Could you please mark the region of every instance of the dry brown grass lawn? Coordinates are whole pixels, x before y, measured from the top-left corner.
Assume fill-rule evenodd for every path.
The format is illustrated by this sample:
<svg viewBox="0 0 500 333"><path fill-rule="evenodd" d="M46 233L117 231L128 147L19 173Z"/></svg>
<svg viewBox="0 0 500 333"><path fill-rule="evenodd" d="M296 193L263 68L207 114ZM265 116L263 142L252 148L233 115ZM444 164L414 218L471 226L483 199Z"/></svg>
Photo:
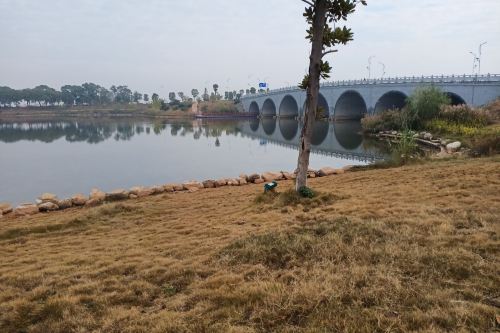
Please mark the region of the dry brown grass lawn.
<svg viewBox="0 0 500 333"><path fill-rule="evenodd" d="M311 186L324 195L310 202L284 204L280 199L256 204L254 200L262 187L256 185L200 191L192 194L171 194L107 205L92 209L78 209L19 219L5 218L0 221L0 332L413 332L495 332L500 303L499 223L500 211L500 162L498 158L444 161L392 169L364 171L311 180ZM280 192L293 185L290 181L279 184Z"/></svg>

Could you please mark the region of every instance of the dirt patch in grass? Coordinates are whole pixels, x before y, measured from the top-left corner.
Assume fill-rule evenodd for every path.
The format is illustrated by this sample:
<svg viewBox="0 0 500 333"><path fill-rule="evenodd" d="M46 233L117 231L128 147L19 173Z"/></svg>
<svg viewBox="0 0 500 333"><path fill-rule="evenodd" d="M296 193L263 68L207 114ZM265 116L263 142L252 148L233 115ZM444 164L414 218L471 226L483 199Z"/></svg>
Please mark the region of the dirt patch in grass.
<svg viewBox="0 0 500 333"><path fill-rule="evenodd" d="M21 218L4 217L0 223L0 332L395 332L417 332L494 331L500 303L499 225L500 207L500 159L494 158L439 161L390 169L377 169L309 180L309 185L320 194L312 199L298 199L291 190L293 182L279 182L279 195L260 200L261 185L253 185L157 196L89 209L76 209Z"/></svg>

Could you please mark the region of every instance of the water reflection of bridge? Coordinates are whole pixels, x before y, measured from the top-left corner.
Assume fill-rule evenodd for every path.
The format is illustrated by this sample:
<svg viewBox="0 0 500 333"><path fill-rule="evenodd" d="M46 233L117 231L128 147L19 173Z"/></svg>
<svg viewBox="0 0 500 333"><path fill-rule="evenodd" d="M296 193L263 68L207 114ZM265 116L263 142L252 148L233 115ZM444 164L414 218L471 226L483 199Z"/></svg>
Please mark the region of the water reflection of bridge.
<svg viewBox="0 0 500 333"><path fill-rule="evenodd" d="M361 126L359 122L334 122L320 121L315 123L313 130L312 145L312 152L316 154L324 155L365 162L373 162L384 158L384 154L375 146L366 145L361 134ZM280 119L265 118L261 119L256 119L239 124L239 130L245 135L266 140L274 144L292 149L298 149L300 138L301 125L298 120L290 119Z"/></svg>

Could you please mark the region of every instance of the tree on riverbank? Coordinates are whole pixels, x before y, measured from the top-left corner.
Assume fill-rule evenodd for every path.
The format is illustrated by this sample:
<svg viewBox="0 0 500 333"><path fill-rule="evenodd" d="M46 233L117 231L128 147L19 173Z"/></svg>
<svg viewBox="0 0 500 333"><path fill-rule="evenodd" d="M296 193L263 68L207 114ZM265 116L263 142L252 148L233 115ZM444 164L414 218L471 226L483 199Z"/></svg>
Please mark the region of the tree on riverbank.
<svg viewBox="0 0 500 333"><path fill-rule="evenodd" d="M208 89L206 87L202 96L203 101L209 101L210 97L208 93Z"/></svg>
<svg viewBox="0 0 500 333"><path fill-rule="evenodd" d="M169 96L170 103L175 103L177 101L175 92L171 92L170 91Z"/></svg>
<svg viewBox="0 0 500 333"><path fill-rule="evenodd" d="M191 95L192 95L194 100L196 100L199 94L199 93L198 89L192 89L191 91Z"/></svg>
<svg viewBox="0 0 500 333"><path fill-rule="evenodd" d="M301 131L297 168L297 172L296 190L298 191L307 185L307 174L309 163L313 125L316 117L316 112L318 108L318 100L320 80L328 78L331 68L328 62L323 60L324 56L337 51L333 47L339 44L345 44L353 39L353 35L352 30L344 26L342 27L337 26L337 22L347 20L347 16L355 11L357 4L367 5L365 0L301 0L308 5L303 14L309 26L306 38L310 40L311 46L309 72L304 78L299 87L306 90L306 111L304 117L304 124Z"/></svg>
<svg viewBox="0 0 500 333"><path fill-rule="evenodd" d="M129 103L133 101L137 102L141 100L143 95L138 92L133 93L128 87L123 85L117 86L112 86L109 90L97 84L88 82L81 85L63 85L59 91L46 85L40 85L34 88L29 88L16 90L9 87L0 87L0 107L17 107L24 103L28 106L34 105L43 106L55 106L104 105L112 103Z"/></svg>

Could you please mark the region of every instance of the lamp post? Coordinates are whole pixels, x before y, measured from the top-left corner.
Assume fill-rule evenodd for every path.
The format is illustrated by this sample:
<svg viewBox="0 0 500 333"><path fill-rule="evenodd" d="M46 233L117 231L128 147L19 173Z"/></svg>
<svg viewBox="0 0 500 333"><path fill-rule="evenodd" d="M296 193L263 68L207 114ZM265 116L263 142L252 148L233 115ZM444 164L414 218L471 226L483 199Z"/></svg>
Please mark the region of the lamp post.
<svg viewBox="0 0 500 333"><path fill-rule="evenodd" d="M376 57L373 55L368 58L368 64L367 68L368 72L368 78L370 81L371 77L371 71L372 59Z"/></svg>
<svg viewBox="0 0 500 333"><path fill-rule="evenodd" d="M379 63L382 67L382 78L385 76L386 72L386 65L384 63L380 62Z"/></svg>
<svg viewBox="0 0 500 333"><path fill-rule="evenodd" d="M484 42L479 45L479 49L478 66L478 73L480 76L481 72L481 64L482 50L482 46L488 43L486 42Z"/></svg>
<svg viewBox="0 0 500 333"><path fill-rule="evenodd" d="M473 57L472 76L473 75L475 74L476 68L477 67L476 62L479 58L477 56L474 52L471 51L469 53L474 56Z"/></svg>

